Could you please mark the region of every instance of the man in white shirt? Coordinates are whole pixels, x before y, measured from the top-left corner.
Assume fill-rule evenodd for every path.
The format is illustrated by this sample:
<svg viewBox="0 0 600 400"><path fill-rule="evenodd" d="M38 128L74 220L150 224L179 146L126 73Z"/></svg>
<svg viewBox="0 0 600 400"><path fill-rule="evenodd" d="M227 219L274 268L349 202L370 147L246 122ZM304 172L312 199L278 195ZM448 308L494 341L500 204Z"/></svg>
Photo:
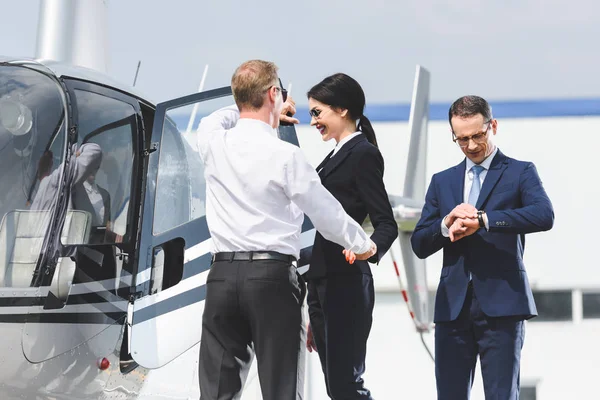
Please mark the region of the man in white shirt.
<svg viewBox="0 0 600 400"><path fill-rule="evenodd" d="M341 205L321 184L318 176L299 148L277 138L276 132L280 119L296 121L284 114L295 111L292 101L285 102L286 92L279 84L276 66L268 61L252 60L242 64L233 75L232 88L237 107L229 107L219 110L202 120L198 134L198 149L204 164L206 181L207 221L213 244L213 263L207 281L199 371L201 400L239 399L253 357L256 352L263 400L284 400L303 399L305 333L302 318L302 306L306 290L303 279L296 271L296 261L299 257L301 228L305 214L309 216L316 229L326 238L357 254L375 255L376 247L359 225L345 213Z"/></svg>

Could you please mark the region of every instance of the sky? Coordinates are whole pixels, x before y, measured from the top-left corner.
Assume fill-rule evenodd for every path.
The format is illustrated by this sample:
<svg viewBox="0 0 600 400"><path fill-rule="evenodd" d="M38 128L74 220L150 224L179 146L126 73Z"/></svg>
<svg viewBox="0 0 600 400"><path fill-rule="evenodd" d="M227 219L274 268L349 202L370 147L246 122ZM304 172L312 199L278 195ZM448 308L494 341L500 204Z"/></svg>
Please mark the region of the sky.
<svg viewBox="0 0 600 400"><path fill-rule="evenodd" d="M254 58L273 60L280 68L280 75L285 85L292 81L292 95L300 105L307 104L305 93L328 74L345 72L359 81L365 90L368 104L410 103L415 66L421 64L432 73L431 100L435 102L449 102L465 94L478 94L492 101L508 100L600 97L600 79L594 79L600 60L595 38L600 37L600 3L592 0L498 0L494 1L474 0L445 1L441 0L308 0L296 1L250 0L108 0L109 60L109 75L125 83L132 84L138 61L142 62L136 86L152 100L163 101L197 91L205 64L209 65L205 89L229 85L232 71L243 61ZM0 0L3 19L0 29L0 55L34 56L39 0Z"/></svg>

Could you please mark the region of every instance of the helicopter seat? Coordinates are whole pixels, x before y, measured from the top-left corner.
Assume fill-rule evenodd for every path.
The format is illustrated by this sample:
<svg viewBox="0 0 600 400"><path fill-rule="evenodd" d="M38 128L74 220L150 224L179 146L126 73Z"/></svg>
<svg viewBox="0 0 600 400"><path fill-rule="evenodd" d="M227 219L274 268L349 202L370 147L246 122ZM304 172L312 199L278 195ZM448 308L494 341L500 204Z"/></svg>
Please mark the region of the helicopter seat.
<svg viewBox="0 0 600 400"><path fill-rule="evenodd" d="M0 287L24 288L30 286L42 247L51 211L14 210L6 214L0 223ZM62 243L86 244L89 238L92 219L90 212L78 210L68 210L61 237ZM60 271L61 261L60 258L56 271Z"/></svg>

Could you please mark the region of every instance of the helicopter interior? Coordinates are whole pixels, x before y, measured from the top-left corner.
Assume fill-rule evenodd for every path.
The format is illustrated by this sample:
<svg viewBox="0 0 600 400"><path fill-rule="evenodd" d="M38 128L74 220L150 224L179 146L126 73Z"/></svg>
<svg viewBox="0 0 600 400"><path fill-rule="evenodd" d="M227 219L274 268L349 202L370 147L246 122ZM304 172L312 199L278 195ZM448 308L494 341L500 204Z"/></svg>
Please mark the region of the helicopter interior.
<svg viewBox="0 0 600 400"><path fill-rule="evenodd" d="M74 118L77 125L77 144L67 150L67 109L62 87L49 75L31 68L3 65L0 69L0 163L3 173L0 181L0 287L13 288L29 288L49 285L51 278L54 294L62 300L60 307L65 305L70 286L77 283L118 278L116 254L125 252L115 245L130 246L130 204L134 167L138 161L143 139L140 135L139 101L102 87L75 80L68 82ZM49 232L61 228L60 242L64 248L55 268L43 281L39 279L41 265L40 261L51 242ZM79 246L86 246L93 250L95 257L78 256L73 250ZM63 192L68 195L68 211L60 218L59 202Z"/></svg>

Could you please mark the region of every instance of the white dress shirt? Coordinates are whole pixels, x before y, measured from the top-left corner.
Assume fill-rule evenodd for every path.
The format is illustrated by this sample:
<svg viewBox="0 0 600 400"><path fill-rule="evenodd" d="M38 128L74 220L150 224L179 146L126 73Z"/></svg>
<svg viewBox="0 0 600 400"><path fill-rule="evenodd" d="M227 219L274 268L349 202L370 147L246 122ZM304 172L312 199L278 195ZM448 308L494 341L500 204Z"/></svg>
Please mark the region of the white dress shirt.
<svg viewBox="0 0 600 400"><path fill-rule="evenodd" d="M104 202L101 194L99 190L97 185L87 180L83 182L83 187L84 187L90 202L92 204L95 214L94 223L97 225L102 225L104 218L105 211Z"/></svg>
<svg viewBox="0 0 600 400"><path fill-rule="evenodd" d="M198 131L198 150L204 164L204 173L206 181L206 210L208 227L212 237L212 252L247 251L274 251L299 257L301 228L305 213L322 236L358 254L370 250L370 240L359 224L346 214L340 203L323 187L317 174L298 147L277 138L276 131L269 125L259 120L240 118L237 106L229 106L219 110L202 119Z"/></svg>
<svg viewBox="0 0 600 400"><path fill-rule="evenodd" d="M466 165L463 195L463 199L464 203L468 203L468 199L473 182L474 172L473 174L472 167L476 164L468 158L466 158ZM482 189L484 180L491 165L491 163L498 151L497 147L480 165L484 169L479 173L480 186ZM449 229L444 222L445 218L441 222L441 231L443 236L449 237ZM486 216L484 214L484 221L486 230L489 230L488 221Z"/></svg>

